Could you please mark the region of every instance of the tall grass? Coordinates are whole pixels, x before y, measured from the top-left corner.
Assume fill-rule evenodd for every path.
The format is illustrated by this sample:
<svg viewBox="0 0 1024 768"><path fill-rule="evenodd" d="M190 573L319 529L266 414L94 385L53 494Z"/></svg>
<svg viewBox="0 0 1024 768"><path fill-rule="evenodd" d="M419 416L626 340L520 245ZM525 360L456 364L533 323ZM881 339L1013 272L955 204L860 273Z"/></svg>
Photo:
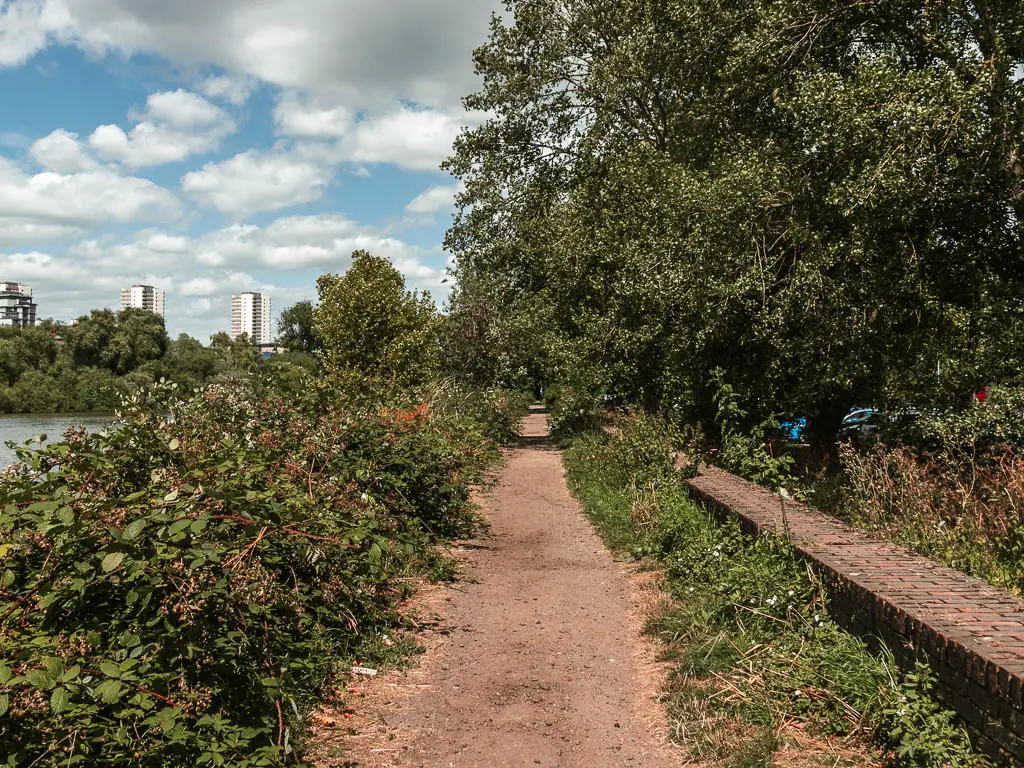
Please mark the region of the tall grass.
<svg viewBox="0 0 1024 768"><path fill-rule="evenodd" d="M851 739L860 745L850 759L861 765L865 760L925 768L972 768L986 764L971 749L966 734L929 695L932 682L925 669L903 679L887 653L876 653L829 619L827 591L786 542L774 537L748 538L734 525L722 525L689 499L669 457L674 447L672 432L656 421L640 419L624 423L615 435L577 437L565 455L569 483L601 535L615 549L636 558L648 558L659 563L675 607L651 622L651 630L665 641L673 671L665 697L673 738L687 747L694 758L714 760L728 766L771 765L775 755L787 748L784 725L795 722L821 736Z"/></svg>
<svg viewBox="0 0 1024 768"><path fill-rule="evenodd" d="M888 539L963 572L1021 595L1024 589L1024 457L1011 445L987 446L981 449L919 451L904 445L889 446L879 443L862 450L848 444L840 447L844 484L832 511L861 527L878 533Z"/></svg>

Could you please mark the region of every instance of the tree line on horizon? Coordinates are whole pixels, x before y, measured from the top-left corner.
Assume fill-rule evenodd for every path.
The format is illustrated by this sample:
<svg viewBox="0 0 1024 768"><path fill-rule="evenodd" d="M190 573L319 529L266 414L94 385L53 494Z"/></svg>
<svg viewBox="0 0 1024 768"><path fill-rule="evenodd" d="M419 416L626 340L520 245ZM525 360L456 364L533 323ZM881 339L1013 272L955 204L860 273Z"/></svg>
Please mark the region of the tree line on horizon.
<svg viewBox="0 0 1024 768"><path fill-rule="evenodd" d="M144 309L94 310L68 326L47 320L28 328L0 328L0 413L86 412L115 410L126 396L162 381L176 385L181 392L192 392L213 383L243 383L299 393L320 373L351 384L354 391L364 389L366 381L374 381L386 389L411 387L442 375L441 362L447 348L444 317L436 308L429 294L406 291L403 275L386 259L361 250L354 252L352 267L342 275L324 274L318 280L319 301L302 300L285 309L279 317L276 343L285 350L264 360L246 335L233 340L224 332L215 333L207 346L185 333L171 340L160 316Z"/></svg>
<svg viewBox="0 0 1024 768"><path fill-rule="evenodd" d="M223 331L213 335L208 346L185 333L170 339L163 318L151 311L130 308L117 312L108 309L94 310L68 326L47 320L28 328L0 328L0 413L31 413L109 411L117 407L125 394L163 379L188 392L216 381L251 375L258 370L268 376L293 376L317 369L317 341L312 328L312 302L305 301L288 308L281 314L278 341L288 352L264 361L246 336L233 340Z"/></svg>

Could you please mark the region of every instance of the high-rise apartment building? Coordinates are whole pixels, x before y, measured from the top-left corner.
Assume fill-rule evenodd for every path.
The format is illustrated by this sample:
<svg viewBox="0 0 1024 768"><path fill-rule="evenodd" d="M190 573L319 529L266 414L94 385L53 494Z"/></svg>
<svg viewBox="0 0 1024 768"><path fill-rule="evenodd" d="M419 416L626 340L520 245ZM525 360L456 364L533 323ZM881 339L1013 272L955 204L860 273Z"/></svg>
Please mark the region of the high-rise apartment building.
<svg viewBox="0 0 1024 768"><path fill-rule="evenodd" d="M32 289L28 286L20 283L10 282L0 282L0 327L18 327L22 328L34 326L36 322L37 306L33 300Z"/></svg>
<svg viewBox="0 0 1024 768"><path fill-rule="evenodd" d="M130 288L121 290L121 308L126 309L130 308L147 310L165 318L165 292L152 286L146 285L135 285Z"/></svg>
<svg viewBox="0 0 1024 768"><path fill-rule="evenodd" d="M231 326L230 335L233 340L244 334L248 336L251 342L258 345L268 343L272 340L271 323L271 306L270 297L260 293L246 292L238 296L233 296L231 302Z"/></svg>

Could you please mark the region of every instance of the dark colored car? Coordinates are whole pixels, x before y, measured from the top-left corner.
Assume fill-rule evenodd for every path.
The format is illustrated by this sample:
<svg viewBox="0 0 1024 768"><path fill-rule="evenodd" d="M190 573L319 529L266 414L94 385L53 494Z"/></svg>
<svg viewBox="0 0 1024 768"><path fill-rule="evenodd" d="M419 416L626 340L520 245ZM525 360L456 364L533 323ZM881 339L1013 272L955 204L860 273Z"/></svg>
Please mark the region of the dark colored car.
<svg viewBox="0 0 1024 768"><path fill-rule="evenodd" d="M858 408L852 409L842 421L839 430L839 439L860 442L881 438L884 434L889 437L905 438L914 427L920 414L916 408L906 407L885 412L874 408Z"/></svg>
<svg viewBox="0 0 1024 768"><path fill-rule="evenodd" d="M885 421L883 414L872 408L853 408L842 420L838 434L840 440L864 441L877 436L878 431Z"/></svg>

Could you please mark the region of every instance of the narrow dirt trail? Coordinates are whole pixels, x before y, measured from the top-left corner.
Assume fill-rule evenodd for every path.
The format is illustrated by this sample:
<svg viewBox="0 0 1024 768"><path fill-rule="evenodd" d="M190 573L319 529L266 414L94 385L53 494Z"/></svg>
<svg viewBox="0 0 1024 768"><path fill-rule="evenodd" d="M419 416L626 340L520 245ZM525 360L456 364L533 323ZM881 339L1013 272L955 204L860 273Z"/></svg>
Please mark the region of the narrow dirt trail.
<svg viewBox="0 0 1024 768"><path fill-rule="evenodd" d="M526 418L520 447L511 452L500 479L484 501L484 510L492 532L468 549L468 581L447 595L438 639L419 668L394 680L377 728L389 741L360 744L346 757L359 765L476 768L503 766L589 768L678 765L661 735L665 730L662 709L653 701L657 685L648 663L649 648L639 637L639 624L624 569L615 562L566 488L559 454L547 437L546 417L536 409Z"/></svg>

